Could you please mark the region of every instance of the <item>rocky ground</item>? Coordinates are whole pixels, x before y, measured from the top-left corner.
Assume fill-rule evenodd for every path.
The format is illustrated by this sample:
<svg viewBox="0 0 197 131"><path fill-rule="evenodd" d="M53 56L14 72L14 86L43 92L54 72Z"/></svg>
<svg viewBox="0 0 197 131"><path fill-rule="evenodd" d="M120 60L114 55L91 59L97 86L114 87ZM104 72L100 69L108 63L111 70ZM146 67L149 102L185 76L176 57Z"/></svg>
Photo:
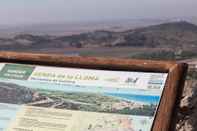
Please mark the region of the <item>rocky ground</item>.
<svg viewBox="0 0 197 131"><path fill-rule="evenodd" d="M197 131L197 80L187 80L185 84L184 91L182 97L181 104L180 102L178 113L178 119L176 127L176 131Z"/></svg>

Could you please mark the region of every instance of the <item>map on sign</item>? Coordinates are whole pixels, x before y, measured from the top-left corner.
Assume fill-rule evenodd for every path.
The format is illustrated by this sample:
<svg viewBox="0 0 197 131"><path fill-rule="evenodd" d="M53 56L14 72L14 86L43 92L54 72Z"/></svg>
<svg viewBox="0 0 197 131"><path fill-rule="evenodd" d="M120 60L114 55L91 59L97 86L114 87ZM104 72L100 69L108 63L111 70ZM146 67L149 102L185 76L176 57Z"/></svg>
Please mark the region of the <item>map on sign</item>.
<svg viewBox="0 0 197 131"><path fill-rule="evenodd" d="M0 131L150 131L152 126L165 84L167 77L167 73L154 73L140 72L118 71L97 70L93 69L68 68L18 64L7 63L0 63Z"/></svg>

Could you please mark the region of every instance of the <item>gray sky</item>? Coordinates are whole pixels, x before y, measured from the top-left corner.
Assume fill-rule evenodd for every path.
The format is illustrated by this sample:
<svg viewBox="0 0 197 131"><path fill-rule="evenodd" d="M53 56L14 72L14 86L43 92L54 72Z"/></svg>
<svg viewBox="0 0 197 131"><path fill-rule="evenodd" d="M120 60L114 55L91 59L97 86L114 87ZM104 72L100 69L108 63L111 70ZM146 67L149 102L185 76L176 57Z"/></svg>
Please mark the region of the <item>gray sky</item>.
<svg viewBox="0 0 197 131"><path fill-rule="evenodd" d="M197 17L197 0L0 0L0 25L6 24L7 25L27 24L38 23L54 23L58 22L89 21L95 21L99 20L99 21L115 19L121 19L144 18L161 18L193 16Z"/></svg>

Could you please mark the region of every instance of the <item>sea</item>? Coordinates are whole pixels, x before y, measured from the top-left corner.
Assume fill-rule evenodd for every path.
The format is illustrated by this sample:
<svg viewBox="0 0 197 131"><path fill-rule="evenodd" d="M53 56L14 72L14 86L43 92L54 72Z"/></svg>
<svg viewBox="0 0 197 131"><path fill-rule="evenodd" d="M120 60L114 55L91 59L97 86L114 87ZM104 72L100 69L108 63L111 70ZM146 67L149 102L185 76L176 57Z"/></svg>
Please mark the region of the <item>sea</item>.
<svg viewBox="0 0 197 131"><path fill-rule="evenodd" d="M160 99L160 96L156 96L144 95L128 94L122 93L105 93L105 95L116 97L122 99L129 101L139 102L147 104L154 104L154 105L159 103Z"/></svg>

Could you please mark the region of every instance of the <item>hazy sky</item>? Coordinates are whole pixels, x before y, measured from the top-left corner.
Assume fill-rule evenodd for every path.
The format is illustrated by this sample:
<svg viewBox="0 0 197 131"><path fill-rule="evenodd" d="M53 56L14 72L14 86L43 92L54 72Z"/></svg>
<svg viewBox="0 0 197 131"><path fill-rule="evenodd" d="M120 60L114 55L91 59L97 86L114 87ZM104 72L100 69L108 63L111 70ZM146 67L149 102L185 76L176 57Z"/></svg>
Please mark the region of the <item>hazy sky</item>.
<svg viewBox="0 0 197 131"><path fill-rule="evenodd" d="M197 16L197 0L0 0L0 24L20 24L43 23L67 22L78 21L88 21L118 19L144 18L165 18L170 17Z"/></svg>

